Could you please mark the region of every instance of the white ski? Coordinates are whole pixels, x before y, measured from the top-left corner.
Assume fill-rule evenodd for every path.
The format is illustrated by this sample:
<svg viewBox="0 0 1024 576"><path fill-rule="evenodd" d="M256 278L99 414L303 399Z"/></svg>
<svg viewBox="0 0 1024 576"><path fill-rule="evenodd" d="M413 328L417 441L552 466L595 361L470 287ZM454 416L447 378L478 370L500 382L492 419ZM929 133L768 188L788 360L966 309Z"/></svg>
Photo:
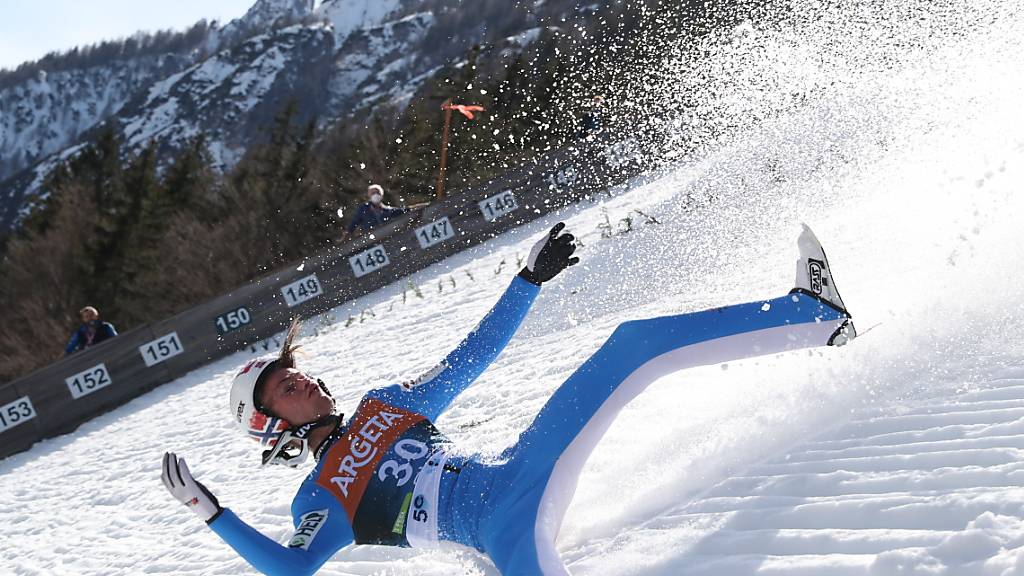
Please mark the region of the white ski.
<svg viewBox="0 0 1024 576"><path fill-rule="evenodd" d="M848 311L840 296L832 276L824 250L814 233L806 224L802 224L803 229L798 239L799 258L796 264L796 287L794 291L807 293L850 316ZM847 321L832 338L828 344L838 346L846 343L857 335L852 321Z"/></svg>

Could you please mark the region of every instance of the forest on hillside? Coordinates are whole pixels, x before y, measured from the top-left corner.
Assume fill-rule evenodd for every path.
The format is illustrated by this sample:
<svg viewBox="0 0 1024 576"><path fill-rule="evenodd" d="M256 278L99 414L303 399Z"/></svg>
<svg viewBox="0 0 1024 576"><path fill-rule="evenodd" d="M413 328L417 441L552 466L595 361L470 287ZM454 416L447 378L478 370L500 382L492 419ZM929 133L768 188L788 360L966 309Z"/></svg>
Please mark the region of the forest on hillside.
<svg viewBox="0 0 1024 576"><path fill-rule="evenodd" d="M163 30L149 33L141 32L125 38L100 42L60 52L52 52L37 60L24 63L12 69L0 69L0 89L8 88L29 79L37 78L42 73L51 73L69 70L77 70L104 65L116 60L122 60L151 55L160 56L170 54L180 54L202 49L209 36L217 27L217 23L201 20L182 32Z"/></svg>

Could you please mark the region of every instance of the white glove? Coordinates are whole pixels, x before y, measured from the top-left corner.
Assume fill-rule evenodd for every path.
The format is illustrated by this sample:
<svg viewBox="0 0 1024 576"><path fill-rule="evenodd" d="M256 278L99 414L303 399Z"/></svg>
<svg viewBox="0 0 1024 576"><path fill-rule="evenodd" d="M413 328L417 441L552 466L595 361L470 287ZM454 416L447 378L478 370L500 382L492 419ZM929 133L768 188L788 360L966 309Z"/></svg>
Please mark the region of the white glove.
<svg viewBox="0 0 1024 576"><path fill-rule="evenodd" d="M165 453L163 459L162 474L161 478L165 486L175 499L184 504L193 512L208 524L219 515L222 509L218 501L207 488L193 478L184 459L176 457L175 453Z"/></svg>

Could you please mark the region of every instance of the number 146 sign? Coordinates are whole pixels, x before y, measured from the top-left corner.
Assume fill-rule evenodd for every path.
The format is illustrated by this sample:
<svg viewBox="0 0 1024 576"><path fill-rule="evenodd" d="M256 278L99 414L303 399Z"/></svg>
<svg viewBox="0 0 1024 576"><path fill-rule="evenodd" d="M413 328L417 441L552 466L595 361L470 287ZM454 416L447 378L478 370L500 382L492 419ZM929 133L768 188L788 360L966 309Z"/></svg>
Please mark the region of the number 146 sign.
<svg viewBox="0 0 1024 576"><path fill-rule="evenodd" d="M482 214L487 221L492 222L518 208L515 196L511 190L507 190L499 194L478 202Z"/></svg>

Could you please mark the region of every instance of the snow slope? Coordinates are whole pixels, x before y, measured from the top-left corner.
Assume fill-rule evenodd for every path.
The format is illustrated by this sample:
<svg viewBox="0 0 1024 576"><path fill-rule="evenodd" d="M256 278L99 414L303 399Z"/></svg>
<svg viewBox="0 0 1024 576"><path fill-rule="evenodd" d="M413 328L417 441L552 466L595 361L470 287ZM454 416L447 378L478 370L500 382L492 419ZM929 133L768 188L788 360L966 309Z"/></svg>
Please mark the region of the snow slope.
<svg viewBox="0 0 1024 576"><path fill-rule="evenodd" d="M729 110L759 111L757 118L693 156L614 195L551 215L414 275L414 287L398 283L307 322L303 367L328 382L344 411L350 411L364 390L419 374L447 352L492 305L537 236L561 218L583 238L582 263L546 287L520 332L497 361L437 424L466 448L494 454L513 441L557 385L623 320L772 297L791 288L798 222L807 221L826 246L835 277L863 335L845 348L807 351L695 369L664 378L626 408L589 460L559 538L558 548L574 574L1024 575L1024 438L1024 350L1017 326L1024 313L1020 273L1024 258L1019 222L1024 211L1024 117L1018 109L1024 82L1022 9L1011 2L878 3L928 31L898 36L886 14L866 19L828 11L813 26L778 30L740 29L692 73L665 64L665 83L688 73L722 81L705 106L728 121ZM225 409L229 377L250 355L242 352L207 366L31 451L0 461L0 574L248 574L246 564L163 491L158 477L161 453L171 449L187 457L194 473L240 516L281 542L290 535L289 503L302 473L258 468L258 449L233 428ZM486 560L470 552L397 550L367 547L345 549L324 567L322 574L448 575L496 573ZM741 65L746 81L731 86L713 73ZM603 239L599 227L607 215L620 233Z"/></svg>

